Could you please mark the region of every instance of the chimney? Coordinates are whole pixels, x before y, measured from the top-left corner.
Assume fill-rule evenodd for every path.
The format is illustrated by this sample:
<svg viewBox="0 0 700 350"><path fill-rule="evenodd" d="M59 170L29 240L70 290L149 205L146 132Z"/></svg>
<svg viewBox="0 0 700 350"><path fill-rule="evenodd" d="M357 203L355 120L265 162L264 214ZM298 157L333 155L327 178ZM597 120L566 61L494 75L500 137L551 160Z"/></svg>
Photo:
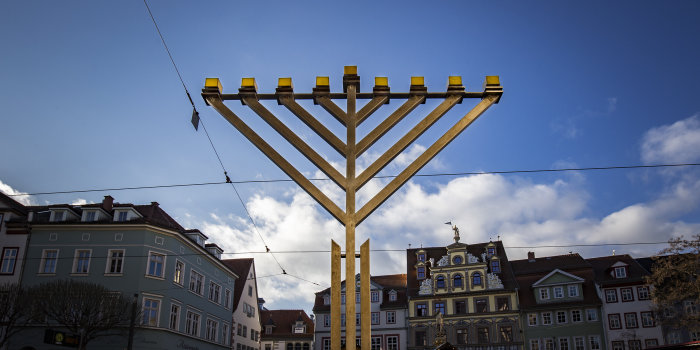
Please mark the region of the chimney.
<svg viewBox="0 0 700 350"><path fill-rule="evenodd" d="M111 195L106 195L103 200L102 203L102 210L103 208L106 212L110 212L112 210L113 206L113 197L109 196Z"/></svg>
<svg viewBox="0 0 700 350"><path fill-rule="evenodd" d="M535 260L535 253L533 252L528 252L528 261L530 262L534 262Z"/></svg>
<svg viewBox="0 0 700 350"><path fill-rule="evenodd" d="M158 207L159 205L159 203L154 201L155 202L151 202L151 206Z"/></svg>

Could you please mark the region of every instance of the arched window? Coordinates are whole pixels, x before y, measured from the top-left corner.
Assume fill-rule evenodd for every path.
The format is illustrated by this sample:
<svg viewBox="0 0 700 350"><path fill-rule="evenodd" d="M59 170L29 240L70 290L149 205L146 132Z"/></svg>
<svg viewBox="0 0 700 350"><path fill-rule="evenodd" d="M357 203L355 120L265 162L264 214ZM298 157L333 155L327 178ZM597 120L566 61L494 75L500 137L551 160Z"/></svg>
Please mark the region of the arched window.
<svg viewBox="0 0 700 350"><path fill-rule="evenodd" d="M287 349L288 350L293 350L293 344L291 343L287 343L286 347Z"/></svg>
<svg viewBox="0 0 700 350"><path fill-rule="evenodd" d="M295 350L301 350L301 343L295 343Z"/></svg>
<svg viewBox="0 0 700 350"><path fill-rule="evenodd" d="M472 274L472 285L480 285L482 284L482 280L481 275L479 272L476 272Z"/></svg>
<svg viewBox="0 0 700 350"><path fill-rule="evenodd" d="M458 274L454 276L453 281L453 286L456 287L462 287L463 283L462 278L462 276Z"/></svg>
<svg viewBox="0 0 700 350"><path fill-rule="evenodd" d="M444 276L441 275L436 278L436 284L437 288L445 288L445 280Z"/></svg>
<svg viewBox="0 0 700 350"><path fill-rule="evenodd" d="M309 344L307 343L303 343L303 350L309 350Z"/></svg>

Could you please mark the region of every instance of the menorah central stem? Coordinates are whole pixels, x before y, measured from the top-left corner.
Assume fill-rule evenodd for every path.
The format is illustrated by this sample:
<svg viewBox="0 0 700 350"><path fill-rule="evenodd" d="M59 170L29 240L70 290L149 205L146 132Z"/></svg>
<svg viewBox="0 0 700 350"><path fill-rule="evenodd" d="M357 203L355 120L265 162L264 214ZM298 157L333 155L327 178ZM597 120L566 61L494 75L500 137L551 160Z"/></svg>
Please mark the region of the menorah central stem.
<svg viewBox="0 0 700 350"><path fill-rule="evenodd" d="M347 87L347 138L346 142L347 146L346 156L346 220L345 224L346 232L346 282L345 286L346 292L346 350L356 350L355 332L356 326L356 302L355 297L356 293L355 274L355 230L356 226L355 211L355 204L356 190L355 183L356 149L356 126L357 122L356 113L356 86L350 83Z"/></svg>

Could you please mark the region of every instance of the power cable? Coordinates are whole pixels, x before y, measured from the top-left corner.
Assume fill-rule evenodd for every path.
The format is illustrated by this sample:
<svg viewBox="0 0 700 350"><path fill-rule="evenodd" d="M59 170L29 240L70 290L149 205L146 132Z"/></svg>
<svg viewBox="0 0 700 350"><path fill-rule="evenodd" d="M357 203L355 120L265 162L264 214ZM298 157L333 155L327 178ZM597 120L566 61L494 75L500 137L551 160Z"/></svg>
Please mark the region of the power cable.
<svg viewBox="0 0 700 350"><path fill-rule="evenodd" d="M595 167L573 168L545 169L495 171L470 172L438 173L428 174L417 174L413 177L431 177L452 176L475 175L500 174L533 173L558 172L579 171L608 170L651 168L676 167L693 166L700 166L700 163L683 163L681 164L667 164L643 165ZM266 183L293 182L292 179L249 180L231 181L227 177L227 181L213 182L207 182L183 184L158 185L142 186L122 187L95 189L56 191L26 193L6 194L9 196L26 196L49 195L94 192L101 192L131 190L183 187L214 185L219 185L228 183L235 184ZM374 179L387 178L394 178L399 175L383 175L373 177ZM329 178L311 178L310 181L329 181Z"/></svg>
<svg viewBox="0 0 700 350"><path fill-rule="evenodd" d="M216 149L210 136L202 119L200 119L194 103L184 81L165 41L163 36L149 7L146 0L143 0L145 5L157 31L162 43L166 50L173 66L175 69L193 109L193 117L196 116L199 123L201 123L204 131L224 173L225 179L226 179L225 183L230 183L237 197L253 225L256 232L263 243L267 252L270 252L273 258L283 273L287 273L274 254L270 250L261 234L255 221L250 214L245 204L235 186L229 177L226 169L217 150Z"/></svg>

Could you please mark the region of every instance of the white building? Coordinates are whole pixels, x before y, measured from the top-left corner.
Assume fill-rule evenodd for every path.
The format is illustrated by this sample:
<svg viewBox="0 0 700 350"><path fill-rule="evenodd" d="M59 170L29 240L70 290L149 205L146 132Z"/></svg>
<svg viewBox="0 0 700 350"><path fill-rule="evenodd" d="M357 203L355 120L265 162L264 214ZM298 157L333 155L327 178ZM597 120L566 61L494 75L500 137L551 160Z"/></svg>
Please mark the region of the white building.
<svg viewBox="0 0 700 350"><path fill-rule="evenodd" d="M261 327L260 316L257 305L258 298L257 279L254 262L253 258L245 258L241 259L231 259L223 260L223 263L241 277L234 290L233 308L234 307L232 328L233 334L233 342L236 350L260 350L260 345Z"/></svg>

